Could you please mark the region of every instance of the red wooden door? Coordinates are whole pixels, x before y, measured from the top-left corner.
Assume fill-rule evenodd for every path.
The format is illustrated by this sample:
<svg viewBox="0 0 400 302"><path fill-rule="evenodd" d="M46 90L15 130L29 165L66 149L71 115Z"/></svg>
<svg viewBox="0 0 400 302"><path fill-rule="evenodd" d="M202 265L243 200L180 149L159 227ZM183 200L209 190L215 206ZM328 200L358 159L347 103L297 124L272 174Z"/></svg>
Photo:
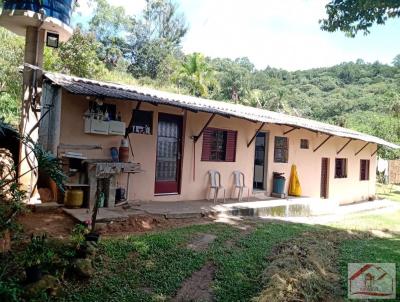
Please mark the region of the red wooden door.
<svg viewBox="0 0 400 302"><path fill-rule="evenodd" d="M159 116L158 127L156 168L155 189L155 194L167 194L180 193L181 162L182 144L182 117L178 116L160 113Z"/></svg>
<svg viewBox="0 0 400 302"><path fill-rule="evenodd" d="M327 199L329 194L329 158L322 158L321 165L321 191L320 195L322 199L323 198Z"/></svg>

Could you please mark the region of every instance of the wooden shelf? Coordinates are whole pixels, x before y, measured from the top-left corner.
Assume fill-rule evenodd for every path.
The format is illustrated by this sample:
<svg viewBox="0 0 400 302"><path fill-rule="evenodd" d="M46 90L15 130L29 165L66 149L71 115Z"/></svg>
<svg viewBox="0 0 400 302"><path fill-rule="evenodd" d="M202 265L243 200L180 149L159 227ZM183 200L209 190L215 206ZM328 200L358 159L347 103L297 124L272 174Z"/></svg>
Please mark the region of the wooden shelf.
<svg viewBox="0 0 400 302"><path fill-rule="evenodd" d="M67 187L89 187L89 185L87 184L81 184L69 183L65 183L67 184L63 184Z"/></svg>

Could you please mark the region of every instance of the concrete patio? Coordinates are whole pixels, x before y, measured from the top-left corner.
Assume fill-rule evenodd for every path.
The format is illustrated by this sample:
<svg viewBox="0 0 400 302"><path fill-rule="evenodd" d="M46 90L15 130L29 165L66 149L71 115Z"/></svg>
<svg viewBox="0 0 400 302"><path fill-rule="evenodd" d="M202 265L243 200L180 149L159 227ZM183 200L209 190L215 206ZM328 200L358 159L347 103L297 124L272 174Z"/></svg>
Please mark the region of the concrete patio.
<svg viewBox="0 0 400 302"><path fill-rule="evenodd" d="M208 200L169 202L131 201L127 204L121 207L109 208L100 208L99 211L97 221L102 222L119 221L123 221L127 219L131 216L140 215L146 215L163 216L168 219L198 218L206 216L218 217L219 216L240 216L279 219L289 221L305 223L320 223L317 221L335 220L346 215L362 212L382 210L393 211L400 209L400 205L395 202L387 200L366 201L355 204L340 206L330 201L302 197L298 198L291 197L287 199L280 199L268 198L260 199L254 198L247 202L237 202L237 200L228 200L224 203L220 202L216 204ZM65 212L81 222L90 221L91 213L86 209L69 209L64 208Z"/></svg>

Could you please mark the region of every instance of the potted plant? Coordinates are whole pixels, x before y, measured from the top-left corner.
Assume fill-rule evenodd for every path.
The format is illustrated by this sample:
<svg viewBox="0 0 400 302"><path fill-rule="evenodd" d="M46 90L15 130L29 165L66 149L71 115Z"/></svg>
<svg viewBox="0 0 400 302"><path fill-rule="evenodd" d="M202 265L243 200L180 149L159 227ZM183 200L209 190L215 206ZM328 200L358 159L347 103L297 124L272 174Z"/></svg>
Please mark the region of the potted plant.
<svg viewBox="0 0 400 302"><path fill-rule="evenodd" d="M38 236L32 235L31 240L27 247L22 256L23 257L22 262L25 268L27 282L32 283L37 281L41 279L42 275L42 271L46 264L51 262L54 257L54 252L48 247L47 242L47 235L42 235Z"/></svg>

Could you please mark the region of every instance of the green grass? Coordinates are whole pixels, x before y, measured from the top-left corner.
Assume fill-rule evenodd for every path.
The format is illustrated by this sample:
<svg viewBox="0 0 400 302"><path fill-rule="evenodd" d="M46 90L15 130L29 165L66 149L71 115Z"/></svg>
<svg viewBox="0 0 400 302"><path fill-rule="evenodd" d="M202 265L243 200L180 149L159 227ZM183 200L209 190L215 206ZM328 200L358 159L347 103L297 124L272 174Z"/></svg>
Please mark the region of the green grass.
<svg viewBox="0 0 400 302"><path fill-rule="evenodd" d="M361 213L350 215L345 217L342 221L333 223L329 225L335 228L352 230L363 231L380 230L400 233L400 210L395 212L390 212L379 214L375 214Z"/></svg>
<svg viewBox="0 0 400 302"><path fill-rule="evenodd" d="M392 213L387 213L371 215L366 213L356 214L347 217L343 221L330 225L336 228L366 232L370 231L372 235L362 239L345 240L341 243L340 250L340 257L338 265L342 276L342 285L347 294L347 269L348 263L395 263L396 267L397 281L400 277L400 211ZM397 287L396 292L400 294L400 282L397 282ZM382 233L378 233L375 231L382 231Z"/></svg>
<svg viewBox="0 0 400 302"><path fill-rule="evenodd" d="M260 293L263 286L262 273L269 266L268 257L273 247L284 241L296 238L308 238L317 232L333 231L340 239L338 268L341 272L343 289L347 287L347 262L394 262L400 270L400 212L379 215L355 214L341 222L325 227L281 222L262 222L248 221L241 222L252 226L250 230L244 231L232 225L220 224L195 225L151 234L126 236L122 238L104 238L100 243L95 265L97 273L90 279L84 281L68 277L64 283L62 295L58 300L65 301L167 301L174 296L184 280L200 269L206 262L211 262L215 265L216 273L213 285L216 301L249 301ZM186 248L189 241L200 233L215 234L217 238L206 251L197 252ZM342 230L356 229L361 235L350 240ZM383 230L381 234L388 238L379 238L377 233L368 236L368 230ZM0 282L0 295L2 286Z"/></svg>
<svg viewBox="0 0 400 302"><path fill-rule="evenodd" d="M300 224L266 223L256 225L254 231L244 235L238 229L228 225L218 224L194 226L154 234L115 239L106 239L101 242L101 261L98 262L96 275L86 283L77 286L77 282L72 281L68 283L65 291L63 301L158 301L167 300L174 295L184 280L194 272L200 269L207 261L211 261L216 265L217 271L214 284L217 301L247 301L261 290L261 274L267 263L266 257L270 249L279 242L292 237L311 228ZM199 233L216 234L217 238L205 252L197 252L186 249L186 245L190 238ZM225 243L229 241L233 242L233 246Z"/></svg>
<svg viewBox="0 0 400 302"><path fill-rule="evenodd" d="M378 197L400 202L400 186L396 185L386 185L377 183L377 187L376 192L378 196Z"/></svg>
<svg viewBox="0 0 400 302"><path fill-rule="evenodd" d="M254 224L252 231L244 232L230 225L216 224L193 226L152 234L114 239L105 239L101 242L99 260L96 266L97 272L93 278L84 283L73 280L67 283L62 301L168 301L180 287L183 281L210 260L216 267L216 274L213 287L217 301L248 301L262 290L262 272L268 265L267 257L272 247L283 241L301 236L305 232L321 232L325 230L338 229L338 237L344 229L353 229L357 225L357 230L364 232L371 228L380 229L400 230L397 224L400 218L400 211L394 215L355 215L347 222L327 227L311 226L281 222L262 222ZM370 235L367 239L344 240L340 246L340 256L337 264L342 276L342 286L346 290L347 282L347 262L395 262L400 269L400 237L395 234L390 238L378 238ZM200 233L214 234L218 237L209 247L208 251L200 252L190 251L185 247L192 237Z"/></svg>

